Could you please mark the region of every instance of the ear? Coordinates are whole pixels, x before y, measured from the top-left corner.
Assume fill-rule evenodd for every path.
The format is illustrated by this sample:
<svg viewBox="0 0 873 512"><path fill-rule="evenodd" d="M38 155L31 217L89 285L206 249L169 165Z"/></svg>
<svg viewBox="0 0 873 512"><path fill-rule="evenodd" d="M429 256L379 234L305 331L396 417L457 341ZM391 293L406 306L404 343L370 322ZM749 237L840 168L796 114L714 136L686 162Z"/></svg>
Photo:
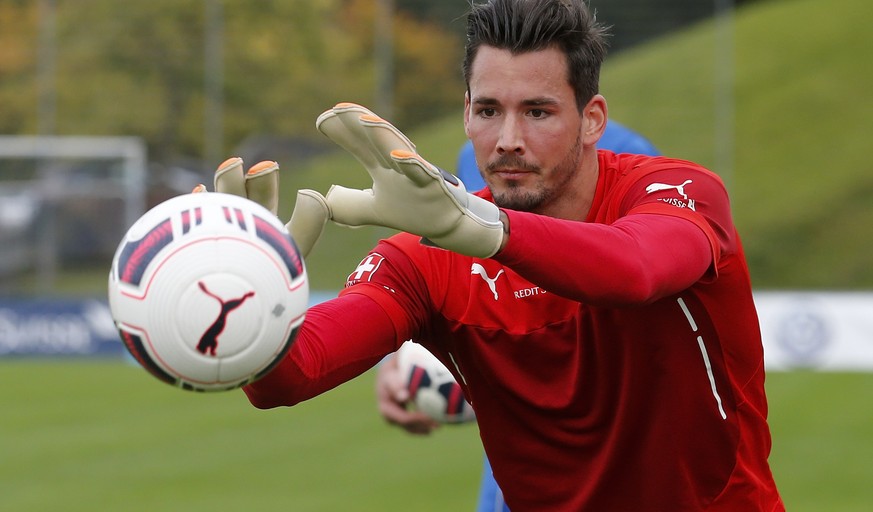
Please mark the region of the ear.
<svg viewBox="0 0 873 512"><path fill-rule="evenodd" d="M465 92L464 103L464 130L466 135L468 139L470 138L469 127L469 123L471 111L471 103L469 90Z"/></svg>
<svg viewBox="0 0 873 512"><path fill-rule="evenodd" d="M593 146L599 141L605 129L607 123L608 109L605 98L599 94L595 94L585 107L583 111L583 123L582 144L588 146Z"/></svg>

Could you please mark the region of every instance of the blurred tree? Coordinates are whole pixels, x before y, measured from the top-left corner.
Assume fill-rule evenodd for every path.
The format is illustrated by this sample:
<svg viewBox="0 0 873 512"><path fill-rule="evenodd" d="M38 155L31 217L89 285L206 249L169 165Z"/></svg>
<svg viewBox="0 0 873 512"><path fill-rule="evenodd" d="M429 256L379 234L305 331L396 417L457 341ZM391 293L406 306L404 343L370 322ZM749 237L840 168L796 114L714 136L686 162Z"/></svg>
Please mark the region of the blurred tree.
<svg viewBox="0 0 873 512"><path fill-rule="evenodd" d="M201 126L192 133L191 126L196 124L196 109L202 99L203 69L203 29L202 0L154 0L132 4L103 0L78 0L74 2L60 2L58 16L58 133L65 134L134 134L148 139L153 159L163 160L182 154L197 153L200 144Z"/></svg>
<svg viewBox="0 0 873 512"><path fill-rule="evenodd" d="M395 0L398 9L410 14L417 19L435 24L447 28L451 33L463 35L465 31L466 16L470 6L470 0Z"/></svg>
<svg viewBox="0 0 873 512"><path fill-rule="evenodd" d="M180 157L203 157L205 108L206 0L150 0L146 2L121 2L117 0L52 0L56 6L56 132L60 134L139 135L148 141L151 162L168 163ZM222 16L221 81L223 151L228 151L253 134L268 134L275 137L302 139L313 145L326 143L312 128L316 115L338 101L356 101L374 107L376 76L374 61L375 0L207 0L220 3ZM394 122L405 129L458 110L463 92L460 67L467 0L394 0L393 41ZM33 133L37 130L39 10L34 0L3 0L0 6L0 130L5 133ZM712 12L714 4L697 0L673 0L658 5L656 18L644 0L590 0L604 22L614 25L613 51Z"/></svg>
<svg viewBox="0 0 873 512"><path fill-rule="evenodd" d="M449 112L461 112L465 89L461 69L463 54L462 40L435 24L417 21L405 13L401 13L397 24L395 68L396 73L395 82L396 95L395 108L397 122L411 125L442 117Z"/></svg>
<svg viewBox="0 0 873 512"><path fill-rule="evenodd" d="M36 117L37 93L36 80L38 17L38 7L36 2L25 0L6 0L0 3L0 103L2 107L0 117L0 133L5 134L34 132L36 128Z"/></svg>
<svg viewBox="0 0 873 512"><path fill-rule="evenodd" d="M309 0L261 0L253 1L236 0L226 8L225 89L226 137L231 147L251 134L268 134L309 138L322 142L323 138L313 129L316 116L339 100L366 101L372 95L372 73L369 56L361 53L356 32L346 25L339 14L343 9L342 0L323 0L316 2ZM366 91L366 96L359 95L360 90Z"/></svg>
<svg viewBox="0 0 873 512"><path fill-rule="evenodd" d="M462 104L464 89L461 73L462 39L435 22L418 19L409 12L396 9L394 24L394 113L392 121L405 130L412 126L443 116L448 113L459 109ZM362 42L360 59L365 60L373 54L374 0L349 0L343 12L343 24L350 30L355 31L354 40Z"/></svg>
<svg viewBox="0 0 873 512"><path fill-rule="evenodd" d="M130 3L114 0L56 0L57 104L56 132L60 134L121 134L142 136L148 141L151 161L168 163L181 157L201 156L204 150L206 10L204 0L154 0ZM355 101L372 106L375 91L374 50L374 0L215 0L221 1L223 137L225 151L253 134L310 139L315 145L325 141L312 127L317 114L338 101ZM460 103L459 75L460 41L435 22L418 19L398 10L394 24L395 50L396 111L403 113L396 121L407 126L436 118ZM0 99L5 99L0 126L5 133L33 133L35 129L38 10L33 2L6 0L0 6Z"/></svg>

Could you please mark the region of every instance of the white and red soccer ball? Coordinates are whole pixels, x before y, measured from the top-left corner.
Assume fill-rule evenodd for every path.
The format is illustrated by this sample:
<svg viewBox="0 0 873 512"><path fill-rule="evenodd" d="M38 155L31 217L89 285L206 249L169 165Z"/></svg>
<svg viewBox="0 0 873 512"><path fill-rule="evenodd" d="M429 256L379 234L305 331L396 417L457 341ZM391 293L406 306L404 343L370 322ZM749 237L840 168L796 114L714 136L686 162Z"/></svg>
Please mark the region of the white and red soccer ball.
<svg viewBox="0 0 873 512"><path fill-rule="evenodd" d="M454 424L475 421L475 414L471 405L466 401L463 390L451 373L441 361L423 346L408 340L396 351L397 365L412 402L416 408L440 423Z"/></svg>
<svg viewBox="0 0 873 512"><path fill-rule="evenodd" d="M109 306L125 347L143 367L160 380L185 389L200 391L217 391L237 388L260 378L276 365L289 350L303 321L309 300L308 280L302 257L286 229L273 214L253 201L232 195L217 193L197 193L174 197L150 209L126 233L114 255L109 278Z"/></svg>

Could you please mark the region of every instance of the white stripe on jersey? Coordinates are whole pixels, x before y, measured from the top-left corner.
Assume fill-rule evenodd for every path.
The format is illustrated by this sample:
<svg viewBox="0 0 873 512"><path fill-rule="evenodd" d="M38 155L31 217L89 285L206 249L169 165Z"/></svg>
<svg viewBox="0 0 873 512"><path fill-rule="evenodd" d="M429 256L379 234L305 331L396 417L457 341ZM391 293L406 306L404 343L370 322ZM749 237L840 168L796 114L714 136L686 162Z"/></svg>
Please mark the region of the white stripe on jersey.
<svg viewBox="0 0 873 512"><path fill-rule="evenodd" d="M708 376L712 393L716 401L721 417L726 420L727 416L722 404L721 396L718 392L710 360L706 346L702 336L698 336L697 340ZM691 327L694 332L698 332L698 327L691 313L683 299L680 296L677 300Z"/></svg>

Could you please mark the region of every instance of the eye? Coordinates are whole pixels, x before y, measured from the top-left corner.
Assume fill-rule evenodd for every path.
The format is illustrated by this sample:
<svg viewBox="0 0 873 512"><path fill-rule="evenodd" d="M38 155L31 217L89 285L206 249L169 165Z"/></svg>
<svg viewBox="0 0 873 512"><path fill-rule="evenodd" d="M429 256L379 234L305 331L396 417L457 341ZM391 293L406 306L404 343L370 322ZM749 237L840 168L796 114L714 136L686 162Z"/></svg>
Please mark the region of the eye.
<svg viewBox="0 0 873 512"><path fill-rule="evenodd" d="M533 109L529 111L529 115L534 118L537 119L545 118L548 114L545 110L537 109Z"/></svg>
<svg viewBox="0 0 873 512"><path fill-rule="evenodd" d="M480 109L478 113L482 117L491 118L489 117L494 117L497 113L496 109L488 107L487 107Z"/></svg>

